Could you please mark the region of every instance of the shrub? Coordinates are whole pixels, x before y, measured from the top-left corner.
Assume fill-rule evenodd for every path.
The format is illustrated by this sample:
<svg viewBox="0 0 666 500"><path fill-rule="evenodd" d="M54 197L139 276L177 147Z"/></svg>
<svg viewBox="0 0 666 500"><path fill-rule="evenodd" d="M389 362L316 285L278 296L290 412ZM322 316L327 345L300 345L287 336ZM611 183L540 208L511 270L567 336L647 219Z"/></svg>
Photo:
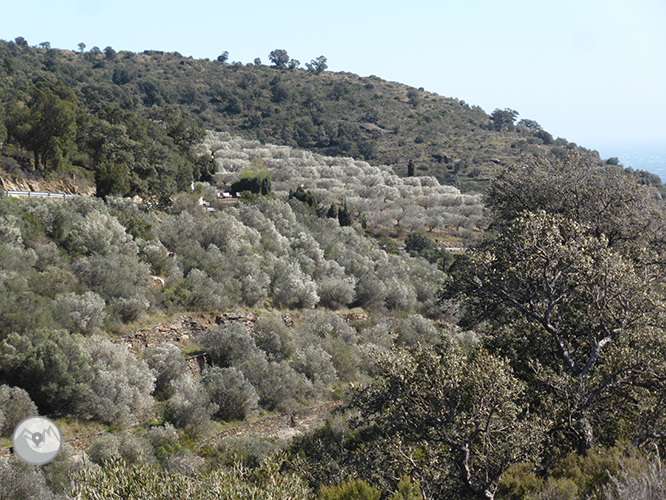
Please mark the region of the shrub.
<svg viewBox="0 0 666 500"><path fill-rule="evenodd" d="M253 339L242 326L235 324L228 324L226 325L220 325L199 334L197 340L200 346L205 349L209 357L211 364L221 367L231 367L236 361L246 357L251 353L258 350Z"/></svg>
<svg viewBox="0 0 666 500"><path fill-rule="evenodd" d="M91 211L84 218L80 216L74 221L64 221L60 219L55 219L62 221L62 226L56 229L64 236L59 240L71 255L94 255L107 256L113 253L132 254L136 253L137 248L130 235L125 232L125 228L113 217L99 211Z"/></svg>
<svg viewBox="0 0 666 500"><path fill-rule="evenodd" d="M54 499L54 495L48 488L44 477L39 468L30 465L15 457L12 457L8 460L0 457L0 497L4 500L49 500Z"/></svg>
<svg viewBox="0 0 666 500"><path fill-rule="evenodd" d="M243 420L254 413L258 408L259 397L255 389L252 385L238 369L232 367L228 368L211 367L204 370L202 374L202 382L211 399L218 407L215 416L223 420Z"/></svg>
<svg viewBox="0 0 666 500"><path fill-rule="evenodd" d="M10 334L0 345L0 371L7 382L29 391L32 399L43 414L59 414L70 413L81 415L86 413L87 404L91 395L89 384L92 374L88 353L81 338L63 331L52 331L28 335Z"/></svg>
<svg viewBox="0 0 666 500"><path fill-rule="evenodd" d="M110 464L115 460L122 459L126 464L155 463L155 457L153 453L153 448L147 438L130 434L104 434L97 439L89 449L88 454L91 461L100 465Z"/></svg>
<svg viewBox="0 0 666 500"><path fill-rule="evenodd" d="M182 447L179 442L179 436L174 426L167 422L163 426L155 427L151 427L144 436L148 441L153 449L153 453L159 462L164 466L168 457L181 451Z"/></svg>
<svg viewBox="0 0 666 500"><path fill-rule="evenodd" d="M332 356L324 350L318 345L310 345L302 349L297 350L291 360L291 365L296 371L305 375L317 388L322 389L337 381L337 372L332 360Z"/></svg>
<svg viewBox="0 0 666 500"><path fill-rule="evenodd" d="M254 333L256 346L263 350L271 361L279 361L290 356L295 349L292 332L285 324L280 314L276 313L268 313L260 315L255 324Z"/></svg>
<svg viewBox="0 0 666 500"><path fill-rule="evenodd" d="M182 356L179 348L169 342L156 347L151 347L146 350L144 354L144 359L153 374L155 378L155 385L154 396L167 399L173 395L171 381L174 380L188 372L187 362Z"/></svg>
<svg viewBox="0 0 666 500"><path fill-rule="evenodd" d="M175 467L159 473L154 467L144 464L130 466L119 461L110 462L103 467L88 467L73 475L72 480L71 496L80 500L116 500L120 498L158 498L164 500L179 500L183 498L225 498L239 500L272 500L278 498L298 500L306 500L310 498L308 489L304 482L294 474L280 472L283 460L272 458L266 460L256 469L248 470L240 464L231 468L220 468L209 474L204 474L195 469L184 473Z"/></svg>
<svg viewBox="0 0 666 500"><path fill-rule="evenodd" d="M72 446L64 442L56 458L47 464L41 466L47 486L56 494L63 494L69 487L69 476L79 471L83 466L82 461L74 459Z"/></svg>
<svg viewBox="0 0 666 500"><path fill-rule="evenodd" d="M327 276L317 280L317 291L320 297L320 305L332 309L338 309L353 303L355 296L355 281L354 277L337 277Z"/></svg>
<svg viewBox="0 0 666 500"><path fill-rule="evenodd" d="M120 440L118 436L114 434L103 434L92 444L88 451L88 456L92 462L100 465L118 458L119 456L119 448Z"/></svg>
<svg viewBox="0 0 666 500"><path fill-rule="evenodd" d="M320 299L317 293L317 287L315 282L301 270L297 264L291 262L282 275L278 277L274 285L274 298L280 303L287 307L307 309L312 308L318 303Z"/></svg>
<svg viewBox="0 0 666 500"><path fill-rule="evenodd" d="M21 388L4 385L0 385L0 436L10 437L13 433L17 425L23 420L27 418L38 414L36 406L29 396L27 392Z"/></svg>
<svg viewBox="0 0 666 500"><path fill-rule="evenodd" d="M278 362L268 362L264 360L261 364L262 371L256 371L252 368L258 365L242 364L239 367L256 388L259 394L261 406L269 410L280 409L286 411L292 410L294 406L312 396L313 385L304 375L296 372L286 361Z"/></svg>
<svg viewBox="0 0 666 500"><path fill-rule="evenodd" d="M153 390L155 378L145 362L136 358L125 345L114 344L108 340L96 336L89 339L85 344L92 363L92 379L90 383L91 396L89 403L89 410L93 418L106 423L120 425L127 425L135 418L143 413L153 402L151 395Z"/></svg>
<svg viewBox="0 0 666 500"><path fill-rule="evenodd" d="M203 434L212 426L211 417L218 409L217 405L210 401L210 397L199 381L194 379L190 375L186 374L176 379L171 381L173 395L167 404L165 412L166 419L177 427L183 429L189 434L194 436Z"/></svg>
<svg viewBox="0 0 666 500"><path fill-rule="evenodd" d="M660 462L650 464L644 471L632 471L625 469L619 473L611 477L610 483L604 486L603 491L606 500L653 500L666 498L666 471L662 470Z"/></svg>
<svg viewBox="0 0 666 500"><path fill-rule="evenodd" d="M73 332L88 333L92 332L96 328L101 327L107 315L104 309L106 305L104 300L96 293L89 291L82 295L78 295L74 293L62 294L57 296L53 304L54 316L61 326Z"/></svg>
<svg viewBox="0 0 666 500"><path fill-rule="evenodd" d="M410 476L403 476L397 486L397 490L391 498L391 500L423 500L423 496L420 491L419 484L411 480Z"/></svg>
<svg viewBox="0 0 666 500"><path fill-rule="evenodd" d="M381 496L381 492L364 481L359 479L353 479L338 485L321 488L318 496L320 500L378 500Z"/></svg>

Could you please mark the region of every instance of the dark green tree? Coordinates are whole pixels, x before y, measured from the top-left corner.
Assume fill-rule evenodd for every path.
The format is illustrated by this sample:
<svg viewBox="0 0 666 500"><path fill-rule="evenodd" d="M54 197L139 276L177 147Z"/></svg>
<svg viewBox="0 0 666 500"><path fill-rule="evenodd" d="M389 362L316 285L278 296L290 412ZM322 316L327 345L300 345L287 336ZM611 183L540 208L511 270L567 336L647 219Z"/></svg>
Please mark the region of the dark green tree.
<svg viewBox="0 0 666 500"><path fill-rule="evenodd" d="M282 49L274 49L269 55L269 59L273 64L275 68L281 69L285 68L290 59L286 50Z"/></svg>
<svg viewBox="0 0 666 500"><path fill-rule="evenodd" d="M18 109L12 118L10 134L17 139L22 146L34 153L35 167L40 170L51 169L56 169L67 161L71 152L75 149L77 109L76 99L72 91L61 83L52 83L44 81L37 84L32 91L29 103L26 109Z"/></svg>
<svg viewBox="0 0 666 500"><path fill-rule="evenodd" d="M353 222L352 216L345 203L343 206L338 209L338 219L340 226L351 226Z"/></svg>
<svg viewBox="0 0 666 500"><path fill-rule="evenodd" d="M408 163L407 172L408 177L412 177L415 175L415 171L414 162L411 158Z"/></svg>
<svg viewBox="0 0 666 500"><path fill-rule="evenodd" d="M222 63L226 63L227 62L229 57L229 53L228 51L224 51L217 57L217 61Z"/></svg>
<svg viewBox="0 0 666 500"><path fill-rule="evenodd" d="M491 119L493 122L493 127L496 131L500 131L504 130L513 131L515 127L514 123L516 118L519 114L517 111L507 108L503 110L495 109L491 115Z"/></svg>
<svg viewBox="0 0 666 500"><path fill-rule="evenodd" d="M319 74L324 71L328 68L327 62L327 58L322 55L313 60L312 59L310 63L306 63L306 66L309 72L311 72L315 74Z"/></svg>
<svg viewBox="0 0 666 500"><path fill-rule="evenodd" d="M112 61L116 59L117 55L117 53L111 46L107 46L104 50L105 58Z"/></svg>
<svg viewBox="0 0 666 500"><path fill-rule="evenodd" d="M327 217L330 218L337 218L337 209L335 203L332 203L327 213Z"/></svg>

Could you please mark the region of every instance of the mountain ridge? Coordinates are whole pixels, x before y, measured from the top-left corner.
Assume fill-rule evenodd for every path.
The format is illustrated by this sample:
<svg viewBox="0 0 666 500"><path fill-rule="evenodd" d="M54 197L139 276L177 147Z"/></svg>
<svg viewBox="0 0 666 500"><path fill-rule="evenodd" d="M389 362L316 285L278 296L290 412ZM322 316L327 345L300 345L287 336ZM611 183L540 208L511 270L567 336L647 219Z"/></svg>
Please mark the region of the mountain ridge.
<svg viewBox="0 0 666 500"><path fill-rule="evenodd" d="M518 120L518 111L497 109L491 114L462 100L447 97L374 76L363 77L347 72L309 71L304 69L195 59L177 53L149 50L139 53L94 48L87 52L75 52L0 41L0 83L3 89L0 99L8 116L30 101L30 92L36 82L57 80L71 90L85 113L110 121L107 109L116 108L153 120L156 110L175 109L187 121L203 129L226 132L267 143L292 146L331 156L349 156L376 164L390 165L398 175L432 175L444 184L453 185L464 191L483 191L489 180L504 168L533 157L562 158L572 149L580 149L593 156L600 166L605 164L596 151L590 151L562 138L554 138L533 119ZM89 158L79 156L78 163L89 169L98 170L94 153L85 151ZM659 180L643 175L650 184ZM12 142L12 131L9 127L8 142Z"/></svg>

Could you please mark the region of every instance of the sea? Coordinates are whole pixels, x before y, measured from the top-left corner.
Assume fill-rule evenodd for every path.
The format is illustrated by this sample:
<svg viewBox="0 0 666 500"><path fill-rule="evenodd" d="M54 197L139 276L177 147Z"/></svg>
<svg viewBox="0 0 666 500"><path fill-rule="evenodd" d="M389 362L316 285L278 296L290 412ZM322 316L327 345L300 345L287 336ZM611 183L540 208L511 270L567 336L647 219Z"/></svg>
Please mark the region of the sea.
<svg viewBox="0 0 666 500"><path fill-rule="evenodd" d="M602 159L617 157L620 163L625 167L631 167L635 170L644 170L659 176L663 184L666 183L666 141L662 144L607 144L597 148Z"/></svg>

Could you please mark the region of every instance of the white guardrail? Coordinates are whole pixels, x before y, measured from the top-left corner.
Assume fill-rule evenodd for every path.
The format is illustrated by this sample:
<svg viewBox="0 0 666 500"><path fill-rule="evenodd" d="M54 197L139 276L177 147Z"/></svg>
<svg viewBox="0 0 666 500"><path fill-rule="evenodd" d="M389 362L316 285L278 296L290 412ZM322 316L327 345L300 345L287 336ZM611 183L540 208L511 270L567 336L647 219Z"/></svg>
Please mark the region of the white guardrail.
<svg viewBox="0 0 666 500"><path fill-rule="evenodd" d="M4 193L6 196L23 197L31 198L34 197L58 199L66 200L71 199L77 195L58 193L37 192L25 191L11 191L5 190Z"/></svg>

